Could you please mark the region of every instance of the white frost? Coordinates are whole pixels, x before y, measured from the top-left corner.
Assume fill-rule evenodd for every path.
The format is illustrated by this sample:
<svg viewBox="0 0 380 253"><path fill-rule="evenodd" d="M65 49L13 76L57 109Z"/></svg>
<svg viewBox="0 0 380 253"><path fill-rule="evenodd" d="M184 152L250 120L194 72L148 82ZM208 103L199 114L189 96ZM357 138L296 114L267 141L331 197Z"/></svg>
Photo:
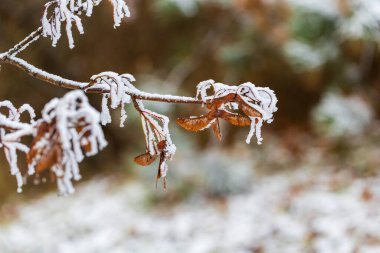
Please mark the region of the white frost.
<svg viewBox="0 0 380 253"><path fill-rule="evenodd" d="M102 89L108 91L108 93L103 94L102 103L101 121L103 125L105 125L111 122L111 118L108 106L108 100L110 100L110 107L113 109L120 107L121 111L120 123L120 127L124 127L124 123L127 117L125 109L125 105L131 103L131 98L129 94L131 90L135 90L137 89L131 84L136 80L132 75L128 74L119 75L118 73L108 71L92 76L89 89L96 87L102 87Z"/></svg>
<svg viewBox="0 0 380 253"><path fill-rule="evenodd" d="M55 162L51 170L56 174L58 187L61 194L69 194L73 192L73 188L71 180L77 180L81 179L78 163L82 161L85 155L90 156L96 154L107 145L103 132L100 125L100 114L90 106L88 100L83 91L76 90L68 93L61 99L55 98L46 104L42 112L42 118L36 121L34 120L35 116L34 110L29 105L25 104L18 108L14 107L11 102L7 101L0 102L0 106L7 109L7 115L0 114L0 138L1 142L0 147L4 148L5 156L10 166L11 174L15 176L17 181L18 192L22 192L22 187L24 180L17 163L17 151L28 154L30 149L25 145L21 143L21 138L30 135L39 137L31 147L35 154L29 157L27 175L33 175L36 171L36 167L44 156L49 155L50 151L59 150ZM29 113L29 123L20 122L21 114ZM47 126L47 129L40 133L39 126Z"/></svg>
<svg viewBox="0 0 380 253"><path fill-rule="evenodd" d="M66 22L65 28L70 48L74 48L74 41L72 31L73 23L81 35L84 31L81 20L79 16L84 11L89 18L92 15L93 7L98 5L103 0L87 0L83 2L80 0L54 0L45 4L45 9L41 20L43 31L42 35L45 37L50 37L52 41L52 45L55 46L61 37L61 31L62 23ZM124 0L108 0L113 6L114 27L120 26L122 19L130 16L129 10Z"/></svg>
<svg viewBox="0 0 380 253"><path fill-rule="evenodd" d="M276 105L278 101L274 91L273 91L267 87L257 87L252 83L248 82L237 86L232 86L221 83L217 83L213 80L208 80L199 83L197 87L197 93L196 97L200 99L204 103L211 103L215 99L222 98L230 94L236 94L245 104L245 105L261 114L261 117L247 115L251 121L250 131L246 140L247 144L249 144L252 137L255 134L258 144L262 144L261 129L263 122L270 123L273 121L274 112L278 109ZM235 109L238 107L237 102L226 102L217 109L228 111L227 108L231 109Z"/></svg>
<svg viewBox="0 0 380 253"><path fill-rule="evenodd" d="M0 101L0 107L5 107L9 111L7 116L0 113L0 138L1 142L0 147L3 147L4 149L6 159L10 166L10 173L16 177L17 185L17 192L22 192L22 187L24 183L20 170L17 163L18 159L17 150L28 154L29 148L19 142L23 134L31 134L33 129L29 124L20 122L20 117L22 113L27 112L29 115L30 123L34 123L34 119L35 115L34 111L29 105L25 104L18 109L9 101ZM17 130L19 132L12 132Z"/></svg>

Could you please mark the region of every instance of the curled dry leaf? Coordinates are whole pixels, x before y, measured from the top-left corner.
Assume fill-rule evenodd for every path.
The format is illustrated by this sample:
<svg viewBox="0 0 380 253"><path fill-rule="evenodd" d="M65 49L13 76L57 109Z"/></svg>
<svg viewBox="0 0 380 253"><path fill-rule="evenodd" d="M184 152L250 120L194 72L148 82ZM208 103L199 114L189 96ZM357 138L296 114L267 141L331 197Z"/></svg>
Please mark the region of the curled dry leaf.
<svg viewBox="0 0 380 253"><path fill-rule="evenodd" d="M62 156L61 154L62 152L58 145L54 145L53 147L42 151L41 155L40 153L40 158L37 163L35 167L36 174L40 174L54 166L56 164L60 163L60 160Z"/></svg>
<svg viewBox="0 0 380 253"><path fill-rule="evenodd" d="M239 107L244 113L246 115L249 117L253 117L262 118L262 114L255 109L249 106L244 102L242 101L243 102L239 103Z"/></svg>
<svg viewBox="0 0 380 253"><path fill-rule="evenodd" d="M226 121L233 125L242 127L249 126L250 126L251 122L249 118L249 117L242 115L237 114L225 111L220 111L220 118L221 118Z"/></svg>
<svg viewBox="0 0 380 253"><path fill-rule="evenodd" d="M37 126L37 134L33 140L29 151L27 154L27 161L28 165L34 167L35 173L41 173L45 170L48 169L56 163L57 157L57 151L54 144L52 146L50 142L45 142L42 140L53 133L49 133L50 129L50 125L46 122L42 121Z"/></svg>
<svg viewBox="0 0 380 253"><path fill-rule="evenodd" d="M217 118L212 124L211 126L214 133L218 140L221 141L222 139L222 135L220 129L219 121Z"/></svg>
<svg viewBox="0 0 380 253"><path fill-rule="evenodd" d="M157 181L161 178L165 179L164 180L164 187L166 190L166 176L168 169L167 161L171 160L176 150L176 146L172 143L171 136L169 132L169 119L164 115L159 114L149 110L144 107L143 103L139 100L134 100L134 105L136 109L140 112L141 118L142 128L144 132L146 144L146 153L136 157L134 161L138 164L145 166L153 163L155 159L159 156L160 157L157 175L156 179Z"/></svg>
<svg viewBox="0 0 380 253"><path fill-rule="evenodd" d="M167 141L165 140L161 140L161 141L157 143L157 147L158 151L162 152L165 151L165 150L167 146Z"/></svg>
<svg viewBox="0 0 380 253"><path fill-rule="evenodd" d="M204 115L206 116L195 117L185 118L178 118L176 121L178 125L189 131L197 132L205 129L208 128L214 119L214 118L209 119L208 115Z"/></svg>
<svg viewBox="0 0 380 253"><path fill-rule="evenodd" d="M250 126L250 131L245 142L249 143L251 138L255 133L258 144L261 144L262 139L261 134L261 129L263 122L271 123L273 120L273 114L277 109L276 105L277 99L273 91L268 88L257 87L251 83L245 83L238 86L231 86L220 83L216 83L212 80L208 80L198 84L197 89L197 96L206 106L210 111L206 116L185 118L181 118L177 119L177 124L189 131L201 131L211 126L216 136L220 140L222 138L218 119L220 118L235 126ZM232 113L239 109L241 113Z"/></svg>
<svg viewBox="0 0 380 253"><path fill-rule="evenodd" d="M142 166L147 166L151 164L157 159L157 155L153 155L153 156L147 152L148 153L145 153L135 157L134 160L134 162Z"/></svg>
<svg viewBox="0 0 380 253"><path fill-rule="evenodd" d="M107 145L100 124L100 114L90 106L87 98L82 91L72 91L66 95L61 99L53 99L46 105L42 113L43 117L36 122L33 141L27 155L27 159L29 170L29 174L37 173L38 174L43 173L48 170L55 175L60 194L69 194L75 191L70 180L78 180L81 178L78 164L87 156L94 155Z"/></svg>

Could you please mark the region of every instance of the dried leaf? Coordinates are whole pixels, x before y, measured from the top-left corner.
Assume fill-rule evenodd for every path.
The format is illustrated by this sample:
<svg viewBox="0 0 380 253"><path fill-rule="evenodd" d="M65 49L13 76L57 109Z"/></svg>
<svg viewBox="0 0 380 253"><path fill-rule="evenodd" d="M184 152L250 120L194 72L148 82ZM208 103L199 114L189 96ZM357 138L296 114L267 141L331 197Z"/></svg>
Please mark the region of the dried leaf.
<svg viewBox="0 0 380 253"><path fill-rule="evenodd" d="M158 155L155 155L153 156L148 153L144 153L134 158L134 162L142 166L147 166L151 164L156 160L157 156Z"/></svg>
<svg viewBox="0 0 380 253"><path fill-rule="evenodd" d="M38 162L35 167L36 173L40 174L41 173L50 168L54 165L58 163L59 163L61 151L60 152L59 146L56 145L53 149L48 150L44 150L44 154L42 154L42 156L38 161Z"/></svg>
<svg viewBox="0 0 380 253"><path fill-rule="evenodd" d="M89 142L86 142L86 144L83 144L82 146L83 150L87 153L86 154L91 152L92 148L91 142L87 141Z"/></svg>
<svg viewBox="0 0 380 253"><path fill-rule="evenodd" d="M36 144L42 139L47 132L49 127L49 124L45 122L43 122L39 124L37 128L37 134L35 138L33 140L31 144L30 149L27 155L27 160L28 164L31 164L34 158L41 150L37 148L36 149Z"/></svg>
<svg viewBox="0 0 380 253"><path fill-rule="evenodd" d="M160 152L164 150L165 150L165 149L167 145L167 144L166 140L164 140L160 141L157 145L157 148Z"/></svg>
<svg viewBox="0 0 380 253"><path fill-rule="evenodd" d="M219 113L220 118L224 119L225 120L231 124L237 126L245 127L246 126L250 126L251 122L249 118L249 117L237 114L232 113L225 111L220 111L220 115Z"/></svg>
<svg viewBox="0 0 380 253"><path fill-rule="evenodd" d="M230 93L222 97L214 98L211 103L208 103L207 106L208 109L218 109L224 104L231 102L235 102L236 98L236 93Z"/></svg>
<svg viewBox="0 0 380 253"><path fill-rule="evenodd" d="M163 177L161 169L162 164L165 162L165 154L163 151L160 155L160 159L159 163L158 170L156 178L156 189L157 187L158 181ZM167 184L166 177L164 177L164 190L166 191Z"/></svg>
<svg viewBox="0 0 380 253"><path fill-rule="evenodd" d="M217 119L212 123L211 127L212 125L212 129L215 135L220 142L222 139L222 135L220 129L219 120Z"/></svg>
<svg viewBox="0 0 380 253"><path fill-rule="evenodd" d="M245 102L241 101L241 103L239 103L239 107L244 113L245 114L248 116L253 117L262 118L262 114L258 112L258 111L251 107L245 104Z"/></svg>
<svg viewBox="0 0 380 253"><path fill-rule="evenodd" d="M207 115L205 116L196 117L188 118L178 118L176 121L178 125L189 131L192 131L197 132L205 129L209 127L211 122L215 119L213 118L212 118Z"/></svg>
<svg viewBox="0 0 380 253"><path fill-rule="evenodd" d="M90 140L89 142L89 137L93 134L89 130L84 133L82 138L85 140L81 142L81 146L86 153L90 153L92 149L92 144ZM77 132L80 133L80 131Z"/></svg>

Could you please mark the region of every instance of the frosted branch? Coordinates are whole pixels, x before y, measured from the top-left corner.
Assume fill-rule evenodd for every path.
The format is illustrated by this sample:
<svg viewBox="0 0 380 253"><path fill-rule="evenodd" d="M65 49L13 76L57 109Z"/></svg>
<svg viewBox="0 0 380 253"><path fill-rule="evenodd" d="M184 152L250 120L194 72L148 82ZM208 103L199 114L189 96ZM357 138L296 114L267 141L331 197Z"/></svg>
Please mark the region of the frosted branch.
<svg viewBox="0 0 380 253"><path fill-rule="evenodd" d="M58 76L38 68L15 56L42 36L51 38L54 47L61 37L61 26L65 26L70 48L74 47L72 27L76 27L79 33L84 33L80 16L83 12L90 17L95 6L99 5L102 0L53 0L46 4L42 19L42 26L5 53L0 54L0 64L5 63L15 66L35 78L60 87L77 90L68 93L61 99L56 98L47 103L42 112L42 118L36 121L34 110L28 105L24 105L19 108L14 107L9 101L0 102L0 106L7 109L8 115L0 114L0 147L4 148L5 155L11 169L11 174L16 176L19 193L27 175L42 174L48 171L55 175L59 192L63 194L69 194L75 191L71 181L80 179L79 163L87 156L95 155L107 145L100 124L106 125L111 122L110 109L121 108L120 124L122 128L127 117L125 107L131 102L140 114L146 145L145 153L136 157L134 162L145 166L151 164L159 157L157 181L163 177L166 190L167 163L174 156L176 149L169 132L169 118L145 108L143 102L147 100L169 103L203 104L209 110L207 114L202 116L177 119L177 123L188 131L200 131L211 127L218 139L222 139L219 123L220 118L235 126L250 126L250 131L245 142L249 143L255 134L258 144L262 143L261 128L264 122L269 123L273 122L273 115L277 110L277 99L272 89L257 87L251 83L246 83L236 86L232 86L210 80L199 83L195 97L156 94L139 90L133 84L136 80L132 74L120 74L109 71L92 76L89 82L79 82ZM114 27L119 26L123 18L131 16L124 0L108 0L113 6ZM102 94L102 111L100 114L90 106L84 92ZM23 175L17 164L17 152L26 153L28 165L27 174ZM21 142L24 136L30 136L34 138L30 148ZM21 113L29 113L29 122L20 122Z"/></svg>
<svg viewBox="0 0 380 253"><path fill-rule="evenodd" d="M0 145L4 150L6 158L10 166L12 175L16 176L18 188L18 192L21 192L25 176L44 173L47 170L51 170L55 175L57 179L57 185L61 194L69 194L75 191L70 180L79 180L80 178L78 163L82 161L85 155L91 156L96 154L107 145L103 132L100 126L100 116L98 112L89 105L87 98L82 91L77 90L70 92L61 99L56 98L50 101L43 109L41 119L34 121L35 114L33 109L28 105L24 105L17 109L8 101L0 102L0 107L7 107L8 115L0 114ZM17 164L17 151L24 152L27 156L28 166L28 174L23 175ZM21 142L23 136L31 136L35 138L29 148ZM28 113L30 120L26 123L20 122L20 117L22 113Z"/></svg>
<svg viewBox="0 0 380 253"><path fill-rule="evenodd" d="M52 45L55 47L61 36L62 23L64 23L70 49L74 47L74 42L72 28L75 25L79 33L83 35L84 31L80 15L83 11L89 18L92 14L94 6L99 5L102 0L54 0L45 4L45 9L41 20L42 24L42 35L45 37L50 37L52 41ZM113 6L114 27L120 26L122 19L130 16L129 10L124 0L108 0Z"/></svg>
<svg viewBox="0 0 380 253"><path fill-rule="evenodd" d="M142 128L145 136L146 146L146 152L143 154L135 158L135 162L141 165L145 166L150 164L155 161L158 156L160 159L158 168L157 179L164 178L164 189L166 189L166 177L168 169L167 161L172 159L174 155L177 147L173 144L169 130L169 124L170 120L167 116L159 114L145 108L141 100L133 100L136 109L140 112L141 118Z"/></svg>
<svg viewBox="0 0 380 253"><path fill-rule="evenodd" d="M34 31L24 39L12 48L6 52L6 55L9 56L14 56L24 50L34 42L38 40L42 34L43 28L42 30L42 26L41 26Z"/></svg>
<svg viewBox="0 0 380 253"><path fill-rule="evenodd" d="M81 82L75 81L61 77L57 75L50 73L38 68L23 60L17 57L13 56L9 56L5 53L0 55L0 63L6 63L17 67L31 76L38 79L43 81L54 85L59 87L71 89L81 89L88 93L92 93L105 94L110 93L110 86L104 83L98 82L97 76L102 75L106 73L112 73L112 76L118 74L111 72L104 72L100 74L96 75L92 77L90 82ZM157 101L161 102L174 103L180 103L201 104L202 101L192 97L169 95L165 95L141 91L136 88L132 88L127 91L129 95L141 100ZM124 74L124 76L130 74Z"/></svg>
<svg viewBox="0 0 380 253"><path fill-rule="evenodd" d="M221 135L219 125L219 118L223 119L232 124L238 126L250 126L250 131L245 142L249 143L255 133L258 145L262 143L261 128L264 122L271 123L273 120L273 115L277 110L277 99L273 91L268 88L257 87L253 84L248 82L237 86L231 86L213 81L214 80L207 80L198 84L197 89L197 96L203 103L207 104L207 108L211 110L207 115L198 117L183 118L177 119L177 123L184 128L191 131L200 131L208 128L211 126L218 139L221 140ZM238 109L242 112L242 114L233 112Z"/></svg>

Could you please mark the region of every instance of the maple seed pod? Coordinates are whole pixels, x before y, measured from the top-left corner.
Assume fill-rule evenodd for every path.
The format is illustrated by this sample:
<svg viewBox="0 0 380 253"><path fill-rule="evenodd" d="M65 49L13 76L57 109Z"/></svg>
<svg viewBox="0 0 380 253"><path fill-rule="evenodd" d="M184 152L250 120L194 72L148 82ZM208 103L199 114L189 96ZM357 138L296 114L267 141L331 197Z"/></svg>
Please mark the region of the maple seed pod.
<svg viewBox="0 0 380 253"><path fill-rule="evenodd" d="M151 164L157 159L157 155L155 155L153 156L148 153L146 153L139 155L134 158L134 162L142 166L147 166Z"/></svg>

